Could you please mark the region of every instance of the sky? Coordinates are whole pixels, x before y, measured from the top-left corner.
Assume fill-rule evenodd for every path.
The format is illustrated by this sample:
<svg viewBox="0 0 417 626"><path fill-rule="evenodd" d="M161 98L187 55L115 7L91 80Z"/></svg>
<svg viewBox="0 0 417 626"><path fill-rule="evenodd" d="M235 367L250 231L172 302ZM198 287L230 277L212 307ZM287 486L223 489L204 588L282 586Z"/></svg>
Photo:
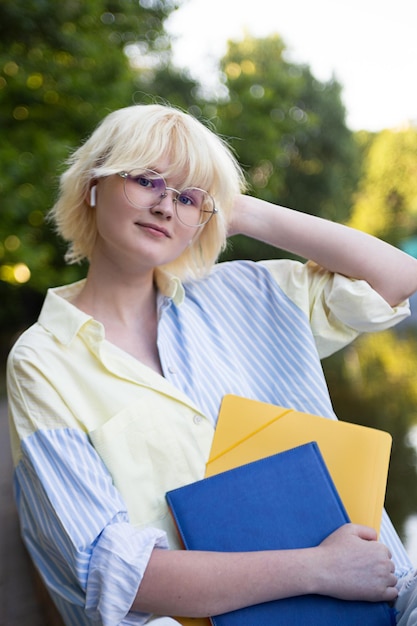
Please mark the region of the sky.
<svg viewBox="0 0 417 626"><path fill-rule="evenodd" d="M167 21L167 31L176 38L173 47L175 64L187 68L205 84L212 86L217 61L226 51L227 39L240 40L247 33L257 38L278 33L284 40L291 62L307 64L316 78L322 81L328 80L334 75L343 88L342 97L347 113L347 125L353 130L379 131L385 128L397 128L417 119L417 0L196 0L184 0L182 5Z"/></svg>

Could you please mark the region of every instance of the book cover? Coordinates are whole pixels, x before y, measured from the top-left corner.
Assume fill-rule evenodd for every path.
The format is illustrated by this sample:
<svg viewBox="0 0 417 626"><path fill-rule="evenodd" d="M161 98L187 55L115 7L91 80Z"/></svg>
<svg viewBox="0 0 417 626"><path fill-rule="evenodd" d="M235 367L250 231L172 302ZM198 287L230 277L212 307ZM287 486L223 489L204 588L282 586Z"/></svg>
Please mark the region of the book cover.
<svg viewBox="0 0 417 626"><path fill-rule="evenodd" d="M328 471L317 444L312 442L235 468L168 492L166 497L185 547L192 550L227 551L277 550L310 547L317 545L326 537L349 520L347 513ZM216 626L289 626L335 626L360 626L387 626L395 623L393 613L386 603L351 602L318 595L306 595L259 604L213 617L211 621Z"/></svg>

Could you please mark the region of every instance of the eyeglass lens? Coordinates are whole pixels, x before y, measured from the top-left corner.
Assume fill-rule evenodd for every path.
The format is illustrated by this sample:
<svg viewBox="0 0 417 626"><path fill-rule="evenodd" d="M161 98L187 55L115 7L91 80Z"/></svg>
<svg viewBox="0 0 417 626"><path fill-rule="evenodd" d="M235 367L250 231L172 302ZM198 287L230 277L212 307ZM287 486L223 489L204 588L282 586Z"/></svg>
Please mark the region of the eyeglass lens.
<svg viewBox="0 0 417 626"><path fill-rule="evenodd" d="M167 194L167 190L171 190L173 193L175 209L178 219L187 226L199 226L207 223L215 211L214 203L213 199L208 192L198 188L188 188L178 191L167 186L164 178L151 170L135 170L127 173L124 177L124 184L125 194L128 200L131 204L140 208L147 209L155 207Z"/></svg>

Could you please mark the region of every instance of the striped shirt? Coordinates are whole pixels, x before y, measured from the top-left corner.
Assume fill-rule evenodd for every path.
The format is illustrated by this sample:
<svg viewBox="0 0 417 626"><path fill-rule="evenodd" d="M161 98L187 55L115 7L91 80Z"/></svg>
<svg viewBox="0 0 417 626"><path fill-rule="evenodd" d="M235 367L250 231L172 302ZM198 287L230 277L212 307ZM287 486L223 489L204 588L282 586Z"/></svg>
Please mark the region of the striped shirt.
<svg viewBox="0 0 417 626"><path fill-rule="evenodd" d="M81 287L81 283L49 291L37 323L20 336L8 359L8 389L17 504L25 543L67 625L144 624L149 616L129 611L153 548L178 545L164 498L166 491L203 477L221 400L228 393L335 418L319 359L351 342L360 332L381 330L393 326L410 313L407 302L393 309L364 282L333 275L310 263L304 265L291 261L272 261L263 263L241 262L218 264L207 278L181 285L177 279L158 275L158 346L164 377L159 375L107 341L101 324L72 305L70 301ZM391 548L399 576L412 566L388 518L384 513L380 538Z"/></svg>

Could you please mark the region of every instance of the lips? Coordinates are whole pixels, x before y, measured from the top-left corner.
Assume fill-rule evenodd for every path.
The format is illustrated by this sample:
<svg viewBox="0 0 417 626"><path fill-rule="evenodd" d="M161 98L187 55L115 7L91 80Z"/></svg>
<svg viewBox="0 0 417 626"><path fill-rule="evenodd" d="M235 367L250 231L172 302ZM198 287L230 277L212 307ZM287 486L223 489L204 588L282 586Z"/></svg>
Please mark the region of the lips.
<svg viewBox="0 0 417 626"><path fill-rule="evenodd" d="M135 224L140 227L149 231L153 231L155 233L160 233L160 235L164 235L165 237L170 238L171 236L169 232L164 228L158 225L152 223L148 223L136 222Z"/></svg>

